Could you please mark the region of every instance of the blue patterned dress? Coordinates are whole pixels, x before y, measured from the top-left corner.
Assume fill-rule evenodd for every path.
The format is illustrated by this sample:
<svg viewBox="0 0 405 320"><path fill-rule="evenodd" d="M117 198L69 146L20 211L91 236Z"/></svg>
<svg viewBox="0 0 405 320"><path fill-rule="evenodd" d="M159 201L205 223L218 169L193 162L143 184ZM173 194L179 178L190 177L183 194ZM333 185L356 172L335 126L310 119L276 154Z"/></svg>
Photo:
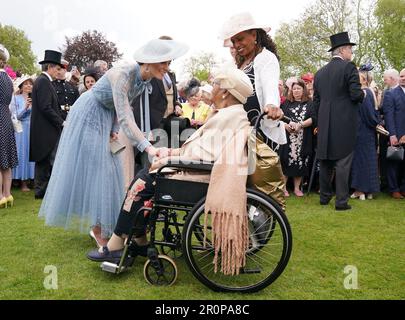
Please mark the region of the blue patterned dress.
<svg viewBox="0 0 405 320"><path fill-rule="evenodd" d="M12 81L8 75L4 70L0 70L0 169L4 170L13 168L17 166L18 162L17 152L15 140L13 124L12 124L10 111L9 106L11 101L13 90L13 85Z"/></svg>
<svg viewBox="0 0 405 320"><path fill-rule="evenodd" d="M10 106L10 110L11 114L15 115L17 119L21 121L23 130L21 133L15 132L15 137L17 149L18 161L18 166L12 170L12 175L13 179L21 180L25 180L34 179L34 173L35 163L29 161L30 135L30 128L31 108L27 109L25 108L26 104L26 100L22 94L13 96Z"/></svg>
<svg viewBox="0 0 405 320"><path fill-rule="evenodd" d="M96 83L92 89L82 94L72 107L63 130L47 191L40 209L39 216L44 217L47 225L71 228L86 232L92 227L101 225L102 237L109 237L113 232L125 194L124 183L121 161L118 155L111 154L109 141L111 132L118 132L118 123L132 144L142 151L150 144L136 124L130 104L137 96L150 89L150 81L145 82L141 78L139 64L127 64L110 70Z"/></svg>
<svg viewBox="0 0 405 320"><path fill-rule="evenodd" d="M367 95L362 103L359 107L358 128L351 173L351 187L358 191L366 193L375 193L380 191L379 177L378 172L378 164L376 144L377 135L376 134L376 127L379 123L379 119L375 107L374 97L370 89L366 89Z"/></svg>

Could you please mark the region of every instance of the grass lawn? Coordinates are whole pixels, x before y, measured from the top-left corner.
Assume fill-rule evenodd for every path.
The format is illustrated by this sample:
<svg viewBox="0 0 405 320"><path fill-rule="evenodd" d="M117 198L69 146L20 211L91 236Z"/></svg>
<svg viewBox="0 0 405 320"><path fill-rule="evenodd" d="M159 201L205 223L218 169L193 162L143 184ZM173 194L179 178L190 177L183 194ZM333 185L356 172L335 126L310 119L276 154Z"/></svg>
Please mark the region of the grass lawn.
<svg viewBox="0 0 405 320"><path fill-rule="evenodd" d="M89 261L85 256L88 251L94 248L94 243L87 235L56 228L45 227L43 222L37 215L41 201L33 199L33 193L24 193L14 190L15 203L13 208L0 209L0 299L186 299L357 299L405 299L405 258L404 254L405 234L405 200L391 200L387 195L379 195L377 199L364 201L350 200L353 210L345 212L336 212L332 204L326 207L319 206L319 198L315 193L303 199L292 197L288 199L287 214L292 228L293 238L293 252L289 263L283 274L269 287L255 294L226 294L212 292L195 279L181 258L177 260L179 275L176 283L171 287L154 287L146 283L143 277L143 265L146 258L138 257L133 268L120 275L109 274L101 271L99 264ZM58 278L58 290L46 290L43 283L48 273L44 273L44 268L50 265L57 267ZM352 275L344 272L346 266L356 266L358 273L358 289L354 290L345 289L344 284L345 278Z"/></svg>

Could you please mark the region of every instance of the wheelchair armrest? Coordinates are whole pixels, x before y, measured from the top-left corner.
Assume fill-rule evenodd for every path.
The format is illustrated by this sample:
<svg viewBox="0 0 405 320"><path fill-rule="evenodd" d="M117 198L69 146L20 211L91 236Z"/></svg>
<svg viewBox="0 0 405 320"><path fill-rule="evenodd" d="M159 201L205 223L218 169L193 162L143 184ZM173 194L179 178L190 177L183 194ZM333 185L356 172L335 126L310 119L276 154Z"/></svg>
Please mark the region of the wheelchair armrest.
<svg viewBox="0 0 405 320"><path fill-rule="evenodd" d="M163 168L169 168L182 169L191 170L206 171L211 172L213 167L213 162L191 161L192 160L185 162L182 161L178 162L169 162L165 165L160 168L157 172L157 174L160 174Z"/></svg>

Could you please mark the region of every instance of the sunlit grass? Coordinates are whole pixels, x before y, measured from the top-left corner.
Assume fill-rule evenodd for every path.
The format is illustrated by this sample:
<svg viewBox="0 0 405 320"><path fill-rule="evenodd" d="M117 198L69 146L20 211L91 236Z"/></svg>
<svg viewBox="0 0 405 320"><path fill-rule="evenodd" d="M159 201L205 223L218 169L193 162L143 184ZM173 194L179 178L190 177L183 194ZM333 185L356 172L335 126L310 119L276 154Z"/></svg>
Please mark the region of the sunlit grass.
<svg viewBox="0 0 405 320"><path fill-rule="evenodd" d="M95 247L88 235L56 228L45 227L43 221L37 215L40 204L40 200L34 200L32 193L24 193L14 190L15 204L13 208L0 209L0 299L205 299L405 299L404 247L405 221L405 200L395 201L384 195L380 195L377 199L364 201L351 200L352 210L345 212L336 212L332 203L324 208L319 205L319 197L315 194L300 199L293 197L288 199L287 214L292 228L293 238L293 249L291 259L284 273L269 287L255 294L230 294L216 293L205 287L193 277L182 258L176 260L179 273L177 281L172 287L155 287L147 284L143 276L143 265L147 259L138 257L132 269L118 276L102 272L98 263L91 262L86 257L86 253ZM44 268L49 265L57 267L58 290L45 290L44 281L48 274L44 273ZM353 275L344 273L345 266L355 266L358 271L358 290L349 290L344 287L345 277Z"/></svg>

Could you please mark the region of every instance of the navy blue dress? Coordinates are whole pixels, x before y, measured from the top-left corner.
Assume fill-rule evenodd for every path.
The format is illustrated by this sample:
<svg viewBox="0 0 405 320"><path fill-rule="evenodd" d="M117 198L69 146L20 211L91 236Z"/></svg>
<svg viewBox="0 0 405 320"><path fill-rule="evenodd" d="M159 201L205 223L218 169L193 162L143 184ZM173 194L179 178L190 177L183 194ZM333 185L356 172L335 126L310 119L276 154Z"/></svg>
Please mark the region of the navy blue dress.
<svg viewBox="0 0 405 320"><path fill-rule="evenodd" d="M358 191L366 193L375 193L380 191L377 157L376 142L377 137L376 132L376 127L379 123L379 119L375 107L374 97L370 89L366 89L367 95L362 103L359 107L358 126L354 155L352 165L351 178L352 180L351 187Z"/></svg>
<svg viewBox="0 0 405 320"><path fill-rule="evenodd" d="M11 118L11 114L9 108L10 103L12 98L13 89L13 85L12 81L5 71L1 70L0 73L0 169L5 170L14 168L18 165L18 161L17 150L14 133L14 130Z"/></svg>

